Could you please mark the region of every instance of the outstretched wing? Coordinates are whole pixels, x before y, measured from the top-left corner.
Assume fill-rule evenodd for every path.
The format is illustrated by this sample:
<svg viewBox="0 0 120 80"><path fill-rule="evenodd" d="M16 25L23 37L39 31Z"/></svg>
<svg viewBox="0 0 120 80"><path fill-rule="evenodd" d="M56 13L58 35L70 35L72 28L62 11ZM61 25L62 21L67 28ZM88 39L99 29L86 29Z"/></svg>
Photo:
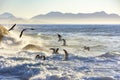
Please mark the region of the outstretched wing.
<svg viewBox="0 0 120 80"><path fill-rule="evenodd" d="M36 30L34 28L30 28L30 30Z"/></svg>
<svg viewBox="0 0 120 80"><path fill-rule="evenodd" d="M58 37L62 37L60 36L62 35L58 34L57 33Z"/></svg>
<svg viewBox="0 0 120 80"><path fill-rule="evenodd" d="M64 52L68 54L68 53L64 48L63 50Z"/></svg>
<svg viewBox="0 0 120 80"><path fill-rule="evenodd" d="M23 29L20 34L19 38L21 38L23 33L26 29Z"/></svg>
<svg viewBox="0 0 120 80"><path fill-rule="evenodd" d="M15 23L8 31L13 30L13 29L16 25Z"/></svg>
<svg viewBox="0 0 120 80"><path fill-rule="evenodd" d="M61 41L62 36L60 34L56 34L58 35L58 39L60 40L57 41Z"/></svg>
<svg viewBox="0 0 120 80"><path fill-rule="evenodd" d="M55 52L58 53L59 48L57 48Z"/></svg>

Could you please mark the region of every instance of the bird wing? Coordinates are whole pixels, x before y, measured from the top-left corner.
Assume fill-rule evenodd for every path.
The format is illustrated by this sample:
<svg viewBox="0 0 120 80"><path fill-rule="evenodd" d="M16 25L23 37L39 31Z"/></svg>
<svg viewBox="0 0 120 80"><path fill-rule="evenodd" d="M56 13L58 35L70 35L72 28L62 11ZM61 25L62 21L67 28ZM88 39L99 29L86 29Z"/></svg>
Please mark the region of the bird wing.
<svg viewBox="0 0 120 80"><path fill-rule="evenodd" d="M55 52L58 53L59 48L57 48Z"/></svg>
<svg viewBox="0 0 120 80"><path fill-rule="evenodd" d="M8 31L12 30L16 25L15 23Z"/></svg>
<svg viewBox="0 0 120 80"><path fill-rule="evenodd" d="M62 37L60 36L62 35L58 34L57 33L58 37Z"/></svg>
<svg viewBox="0 0 120 80"><path fill-rule="evenodd" d="M19 37L21 38L23 33L26 29L23 29L21 32Z"/></svg>

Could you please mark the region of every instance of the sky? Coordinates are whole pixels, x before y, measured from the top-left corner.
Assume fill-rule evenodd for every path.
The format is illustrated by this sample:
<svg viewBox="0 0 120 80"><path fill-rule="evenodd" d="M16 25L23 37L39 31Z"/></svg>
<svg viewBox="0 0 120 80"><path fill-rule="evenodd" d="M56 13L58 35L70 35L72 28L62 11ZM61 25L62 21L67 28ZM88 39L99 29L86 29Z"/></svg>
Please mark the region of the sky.
<svg viewBox="0 0 120 80"><path fill-rule="evenodd" d="M108 14L112 13L116 13L116 14L120 15L120 0L0 0L0 14L1 14L5 12L9 12L13 14L18 17L26 18L30 18L36 15L41 14L45 14L52 11L59 11L65 13L91 13L95 12L104 11L108 13Z"/></svg>

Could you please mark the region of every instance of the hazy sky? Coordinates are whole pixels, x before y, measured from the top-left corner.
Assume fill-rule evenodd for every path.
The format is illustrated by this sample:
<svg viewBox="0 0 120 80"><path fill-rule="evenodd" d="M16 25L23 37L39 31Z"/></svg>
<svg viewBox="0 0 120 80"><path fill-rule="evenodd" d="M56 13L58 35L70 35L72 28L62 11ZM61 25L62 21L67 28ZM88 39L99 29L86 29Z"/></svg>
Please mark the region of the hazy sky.
<svg viewBox="0 0 120 80"><path fill-rule="evenodd" d="M0 14L4 13L5 12L9 12L13 14L18 17L26 18L30 18L34 16L35 15L41 14L45 14L51 11L59 11L65 13L90 13L100 11L104 11L108 13L115 13L120 15L120 0L0 0Z"/></svg>

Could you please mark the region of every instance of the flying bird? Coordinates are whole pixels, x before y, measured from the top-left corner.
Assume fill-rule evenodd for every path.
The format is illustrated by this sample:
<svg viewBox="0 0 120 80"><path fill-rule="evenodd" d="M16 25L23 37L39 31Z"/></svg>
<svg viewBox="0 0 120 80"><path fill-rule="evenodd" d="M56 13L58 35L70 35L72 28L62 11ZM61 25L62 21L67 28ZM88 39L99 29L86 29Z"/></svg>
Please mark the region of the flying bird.
<svg viewBox="0 0 120 80"><path fill-rule="evenodd" d="M63 43L63 46L66 46L66 40L64 39L62 39Z"/></svg>
<svg viewBox="0 0 120 80"><path fill-rule="evenodd" d="M86 50L90 51L90 47L84 46L84 50Z"/></svg>
<svg viewBox="0 0 120 80"><path fill-rule="evenodd" d="M59 54L58 50L60 49L58 47L55 51L56 54Z"/></svg>
<svg viewBox="0 0 120 80"><path fill-rule="evenodd" d="M59 54L59 51L58 53L59 48L55 49L56 48L50 48L50 50L53 50L52 54Z"/></svg>
<svg viewBox="0 0 120 80"><path fill-rule="evenodd" d="M53 48L51 48L49 49L53 51L52 54L56 53L55 52L55 49Z"/></svg>
<svg viewBox="0 0 120 80"><path fill-rule="evenodd" d="M43 55L39 56L41 55L36 55L35 59L39 59L46 60L46 57Z"/></svg>
<svg viewBox="0 0 120 80"><path fill-rule="evenodd" d="M13 30L16 25L15 23L8 31Z"/></svg>
<svg viewBox="0 0 120 80"><path fill-rule="evenodd" d="M27 28L25 29L23 29L20 34L19 38L21 38L23 34L23 32L27 30L27 29L31 30L36 30L32 28Z"/></svg>
<svg viewBox="0 0 120 80"><path fill-rule="evenodd" d="M23 29L20 34L19 38L21 38L24 31L28 29Z"/></svg>
<svg viewBox="0 0 120 80"><path fill-rule="evenodd" d="M40 55L36 55L35 59L40 59L42 57Z"/></svg>
<svg viewBox="0 0 120 80"><path fill-rule="evenodd" d="M64 53L65 53L63 61L64 60L68 60L68 52L64 49L63 48Z"/></svg>
<svg viewBox="0 0 120 80"><path fill-rule="evenodd" d="M56 34L58 35L58 41L61 41L62 40L62 36L60 34Z"/></svg>
<svg viewBox="0 0 120 80"><path fill-rule="evenodd" d="M42 60L46 60L46 56L42 56Z"/></svg>

